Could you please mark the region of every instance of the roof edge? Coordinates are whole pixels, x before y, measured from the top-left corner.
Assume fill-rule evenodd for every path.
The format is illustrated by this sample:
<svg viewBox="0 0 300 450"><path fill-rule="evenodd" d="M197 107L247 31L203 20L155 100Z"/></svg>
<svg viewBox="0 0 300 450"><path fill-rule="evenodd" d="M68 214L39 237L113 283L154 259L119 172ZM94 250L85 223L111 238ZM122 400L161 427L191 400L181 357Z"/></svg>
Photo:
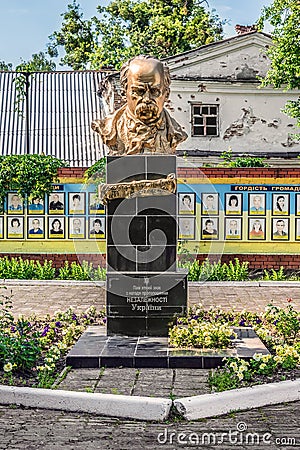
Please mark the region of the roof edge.
<svg viewBox="0 0 300 450"><path fill-rule="evenodd" d="M266 37L272 40L272 36L270 34L262 32L255 31L251 31L251 32L244 33L239 35L235 35L228 38L216 41L209 44L206 44L187 51L179 53L176 54L165 58L162 58L161 61L167 62L173 59L183 55L187 55L192 53L201 49L204 49L222 44L228 42L244 38L245 37L251 35L261 35Z"/></svg>

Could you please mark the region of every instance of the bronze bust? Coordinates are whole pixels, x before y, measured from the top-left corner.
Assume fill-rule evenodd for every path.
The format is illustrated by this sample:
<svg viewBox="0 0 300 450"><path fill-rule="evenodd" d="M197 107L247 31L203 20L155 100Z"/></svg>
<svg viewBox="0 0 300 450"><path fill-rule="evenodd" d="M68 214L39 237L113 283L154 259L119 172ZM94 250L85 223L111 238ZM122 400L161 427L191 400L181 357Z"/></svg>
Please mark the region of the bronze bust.
<svg viewBox="0 0 300 450"><path fill-rule="evenodd" d="M160 154L171 154L175 153L177 145L186 139L187 135L176 121L172 118L164 107L170 91L170 78L169 69L158 60L149 56L140 55L131 59L122 66L120 76L122 94L126 101L124 106L102 120L96 120L92 122L92 129L100 134L104 142L109 148L109 155L130 155L147 153Z"/></svg>

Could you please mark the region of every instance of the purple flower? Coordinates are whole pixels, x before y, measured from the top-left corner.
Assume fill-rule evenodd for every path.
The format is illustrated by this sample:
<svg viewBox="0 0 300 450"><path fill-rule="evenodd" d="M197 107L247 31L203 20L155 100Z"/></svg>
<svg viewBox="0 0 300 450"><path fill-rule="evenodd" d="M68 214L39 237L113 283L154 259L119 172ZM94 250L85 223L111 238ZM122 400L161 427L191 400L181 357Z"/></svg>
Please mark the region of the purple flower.
<svg viewBox="0 0 300 450"><path fill-rule="evenodd" d="M239 326L245 326L245 320L243 319L239 322Z"/></svg>
<svg viewBox="0 0 300 450"><path fill-rule="evenodd" d="M196 315L192 316L193 321L194 320L197 320L199 317L199 315Z"/></svg>
<svg viewBox="0 0 300 450"><path fill-rule="evenodd" d="M77 317L75 313L73 313L72 318L72 320L76 321L77 319Z"/></svg>
<svg viewBox="0 0 300 450"><path fill-rule="evenodd" d="M105 323L107 322L107 318L105 316L103 319L104 324Z"/></svg>
<svg viewBox="0 0 300 450"><path fill-rule="evenodd" d="M278 320L276 320L272 323L276 326L278 322Z"/></svg>
<svg viewBox="0 0 300 450"><path fill-rule="evenodd" d="M258 324L262 323L262 320L258 318L256 318L256 324Z"/></svg>
<svg viewBox="0 0 300 450"><path fill-rule="evenodd" d="M49 325L46 325L41 335L43 337L45 337L49 331L50 328Z"/></svg>
<svg viewBox="0 0 300 450"><path fill-rule="evenodd" d="M12 325L10 329L12 332L16 332L16 328L13 326Z"/></svg>
<svg viewBox="0 0 300 450"><path fill-rule="evenodd" d="M60 328L62 325L60 321L57 321L55 324L55 326Z"/></svg>

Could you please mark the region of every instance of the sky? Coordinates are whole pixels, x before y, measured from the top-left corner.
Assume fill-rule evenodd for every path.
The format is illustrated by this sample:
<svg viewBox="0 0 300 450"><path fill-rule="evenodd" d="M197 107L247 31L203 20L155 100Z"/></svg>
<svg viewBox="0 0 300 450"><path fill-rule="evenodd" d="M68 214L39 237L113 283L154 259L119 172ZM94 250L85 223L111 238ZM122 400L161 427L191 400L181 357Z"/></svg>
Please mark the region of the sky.
<svg viewBox="0 0 300 450"><path fill-rule="evenodd" d="M0 61L4 61L10 63L14 66L20 63L22 58L25 61L30 59L33 53L37 53L46 50L47 43L49 42L48 36L60 28L62 19L61 14L67 10L67 5L73 0L0 0ZM229 22L224 28L226 38L235 35L234 27L236 24L245 25L253 24L257 19L263 6L271 3L271 0L207 0L211 9L215 9L218 15L223 19L227 19ZM93 0L78 0L81 6L85 18L89 18L96 14L96 6L100 4L103 6L109 1ZM57 69L61 68L57 63Z"/></svg>

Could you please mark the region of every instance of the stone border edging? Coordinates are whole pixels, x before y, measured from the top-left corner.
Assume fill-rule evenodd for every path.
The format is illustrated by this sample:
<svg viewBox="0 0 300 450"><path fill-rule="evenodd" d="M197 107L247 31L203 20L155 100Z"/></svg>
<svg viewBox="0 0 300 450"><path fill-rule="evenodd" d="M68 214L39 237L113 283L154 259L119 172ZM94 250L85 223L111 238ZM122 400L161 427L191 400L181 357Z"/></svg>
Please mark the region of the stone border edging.
<svg viewBox="0 0 300 450"><path fill-rule="evenodd" d="M256 281L189 281L188 284L195 287L204 285L214 287L275 287L279 288L296 287L300 287L300 281L261 281ZM28 279L30 280L16 279L0 279L0 287L3 285L21 285L25 286L30 285L53 286L95 286L105 288L106 281L98 281L62 280L36 280Z"/></svg>
<svg viewBox="0 0 300 450"><path fill-rule="evenodd" d="M3 285L8 286L12 285L23 286L76 286L89 286L105 288L106 281L87 281L65 280L35 280L29 279L31 280L15 279L0 279L0 287Z"/></svg>
<svg viewBox="0 0 300 450"><path fill-rule="evenodd" d="M236 389L217 393L200 395L192 397L188 397L176 399L173 403L179 414L187 420L195 420L227 414L234 411L247 410L270 405L296 401L300 399L300 379L293 381L284 381Z"/></svg>
<svg viewBox="0 0 300 450"><path fill-rule="evenodd" d="M45 389L24 387L8 386L0 385L0 404L5 405L15 404L28 407L61 410L75 412L95 413L106 416L124 418L136 419L148 421L165 421L169 416L172 404L172 399L107 394Z"/></svg>
<svg viewBox="0 0 300 450"><path fill-rule="evenodd" d="M232 412L252 409L270 405L291 402L300 400L300 379L293 381L286 381L266 384L210 394L205 394L192 397L179 398L173 401L167 398L132 396L71 391L21 387L0 385L0 404L5 405L15 404L27 407L60 410L66 411L98 414L104 416L161 422L168 419L173 405L181 416L187 420L195 420L223 415Z"/></svg>

